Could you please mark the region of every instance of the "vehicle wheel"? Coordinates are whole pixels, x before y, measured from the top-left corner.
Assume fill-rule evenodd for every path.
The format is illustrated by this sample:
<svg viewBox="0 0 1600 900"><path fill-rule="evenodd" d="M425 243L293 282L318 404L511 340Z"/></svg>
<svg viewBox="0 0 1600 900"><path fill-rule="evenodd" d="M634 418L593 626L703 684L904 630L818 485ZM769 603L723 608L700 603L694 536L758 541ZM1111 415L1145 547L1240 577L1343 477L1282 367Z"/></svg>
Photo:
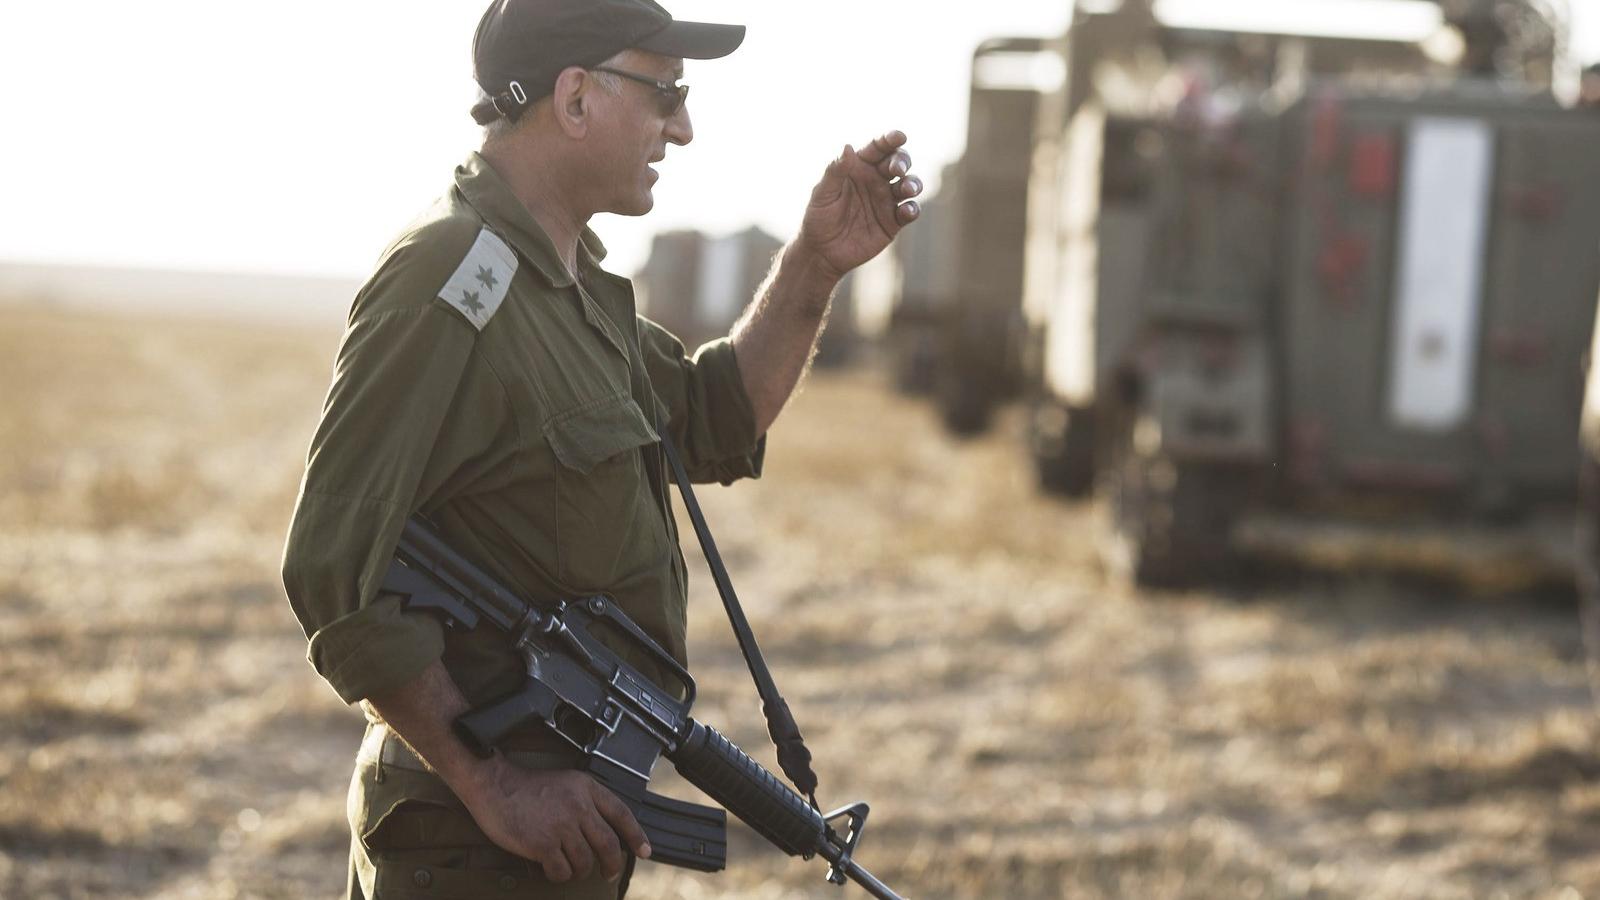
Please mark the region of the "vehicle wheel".
<svg viewBox="0 0 1600 900"><path fill-rule="evenodd" d="M954 372L940 376L936 399L942 421L948 432L961 437L971 437L982 433L988 428L993 410L991 400L985 391L972 380Z"/></svg>
<svg viewBox="0 0 1600 900"><path fill-rule="evenodd" d="M1582 639L1585 649L1587 670L1591 691L1591 697L1595 704L1597 712L1600 712L1600 593L1594 589L1593 578L1589 584L1579 584L1582 590L1580 598L1580 623ZM1595 565L1592 561L1588 563L1580 561L1579 567Z"/></svg>
<svg viewBox="0 0 1600 900"><path fill-rule="evenodd" d="M914 333L897 337L891 344L891 363L896 391L906 395L919 396L931 394L934 384L934 372L936 364L936 354L931 341L925 336Z"/></svg>
<svg viewBox="0 0 1600 900"><path fill-rule="evenodd" d="M1233 562L1230 535L1241 505L1243 478L1236 468L1177 460L1155 448L1140 449L1137 436L1131 433L1106 471L1110 534L1106 546L1108 563L1137 585L1151 587L1185 587L1225 577Z"/></svg>
<svg viewBox="0 0 1600 900"><path fill-rule="evenodd" d="M1048 493L1081 499L1091 493L1095 482L1094 423L1092 411L1087 409L1071 409L1052 404L1040 404L1035 410L1030 426L1031 450L1041 488Z"/></svg>

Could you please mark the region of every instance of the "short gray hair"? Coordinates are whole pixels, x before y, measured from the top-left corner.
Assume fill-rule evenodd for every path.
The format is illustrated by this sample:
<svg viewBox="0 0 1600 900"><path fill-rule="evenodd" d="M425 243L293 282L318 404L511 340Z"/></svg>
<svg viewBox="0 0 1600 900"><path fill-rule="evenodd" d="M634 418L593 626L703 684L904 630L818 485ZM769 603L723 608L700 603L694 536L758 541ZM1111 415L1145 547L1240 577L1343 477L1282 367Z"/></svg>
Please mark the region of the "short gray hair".
<svg viewBox="0 0 1600 900"><path fill-rule="evenodd" d="M502 116L498 116L483 126L483 138L485 142L495 141L510 136L523 121L520 116L515 120ZM589 75L608 93L614 96L620 94L622 87L622 79L609 73L591 71ZM477 103L482 103L490 100L489 95L480 88L478 92ZM606 65L613 60L606 60L599 65Z"/></svg>

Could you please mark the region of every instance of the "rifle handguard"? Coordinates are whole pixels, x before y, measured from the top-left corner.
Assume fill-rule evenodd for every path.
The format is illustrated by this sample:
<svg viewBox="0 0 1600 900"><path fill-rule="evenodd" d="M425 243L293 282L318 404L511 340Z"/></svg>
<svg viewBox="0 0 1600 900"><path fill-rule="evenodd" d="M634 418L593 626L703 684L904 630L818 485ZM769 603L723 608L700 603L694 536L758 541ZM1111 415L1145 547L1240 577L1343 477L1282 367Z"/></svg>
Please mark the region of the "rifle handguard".
<svg viewBox="0 0 1600 900"><path fill-rule="evenodd" d="M712 727L696 722L678 750L669 757L681 775L787 854L809 858L818 851L826 832L824 818L804 798L786 786L772 773L725 738Z"/></svg>

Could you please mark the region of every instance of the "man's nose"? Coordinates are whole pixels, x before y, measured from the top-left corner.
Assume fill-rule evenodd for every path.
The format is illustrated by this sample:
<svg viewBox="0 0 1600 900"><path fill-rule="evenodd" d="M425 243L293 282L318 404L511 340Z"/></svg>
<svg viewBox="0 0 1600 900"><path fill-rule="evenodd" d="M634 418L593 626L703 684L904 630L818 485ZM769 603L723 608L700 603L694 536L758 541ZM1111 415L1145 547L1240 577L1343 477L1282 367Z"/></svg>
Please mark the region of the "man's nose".
<svg viewBox="0 0 1600 900"><path fill-rule="evenodd" d="M664 136L672 143L678 145L685 145L691 142L694 136L692 123L686 102L667 120Z"/></svg>

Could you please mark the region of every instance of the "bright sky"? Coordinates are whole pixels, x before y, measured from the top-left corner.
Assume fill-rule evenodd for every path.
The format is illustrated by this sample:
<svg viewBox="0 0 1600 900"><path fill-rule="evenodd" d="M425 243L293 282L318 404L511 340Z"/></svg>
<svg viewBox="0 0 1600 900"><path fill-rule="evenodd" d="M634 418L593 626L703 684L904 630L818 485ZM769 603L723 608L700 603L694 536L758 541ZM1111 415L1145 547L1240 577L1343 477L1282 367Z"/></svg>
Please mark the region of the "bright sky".
<svg viewBox="0 0 1600 900"><path fill-rule="evenodd" d="M452 168L479 139L471 118L470 37L486 0L282 0L267 5L202 0L77 0L7 4L0 17L0 259L361 276L393 234L447 185ZM912 3L883 0L809 0L797 4L740 0L665 0L678 19L745 23L750 36L730 59L688 64L696 139L688 148L670 148L656 190L657 210L644 219L601 218L593 224L612 250L611 268L627 274L643 261L653 231L686 225L721 232L755 222L787 238L815 177L845 142L859 143L890 127L907 131L917 168L927 179L962 150L969 53L986 36L1058 34L1068 20L1069 0L986 0L982 3ZM1281 21L1290 0L1164 0L1170 6L1225 23L1224 7ZM1600 0L1571 0L1576 8L1578 58L1600 59ZM1355 11L1363 0L1327 0Z"/></svg>

